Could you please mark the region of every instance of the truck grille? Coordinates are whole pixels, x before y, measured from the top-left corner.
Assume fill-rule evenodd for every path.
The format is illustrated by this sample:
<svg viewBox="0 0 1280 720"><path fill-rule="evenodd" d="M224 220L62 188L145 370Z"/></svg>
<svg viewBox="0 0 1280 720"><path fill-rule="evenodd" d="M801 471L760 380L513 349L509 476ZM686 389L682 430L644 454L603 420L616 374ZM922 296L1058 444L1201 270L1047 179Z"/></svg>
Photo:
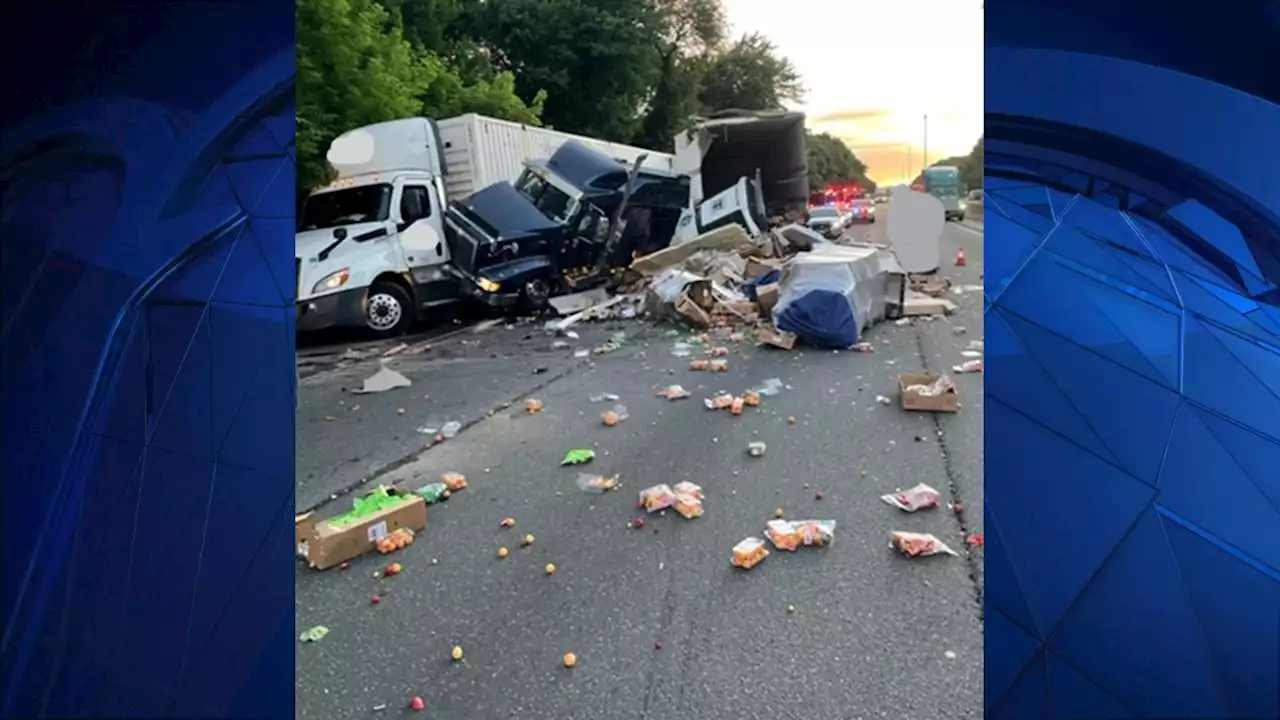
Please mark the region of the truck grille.
<svg viewBox="0 0 1280 720"><path fill-rule="evenodd" d="M445 223L445 237L453 265L458 269L468 274L473 274L475 270L476 258L478 247L477 242L466 234L459 232L451 223Z"/></svg>

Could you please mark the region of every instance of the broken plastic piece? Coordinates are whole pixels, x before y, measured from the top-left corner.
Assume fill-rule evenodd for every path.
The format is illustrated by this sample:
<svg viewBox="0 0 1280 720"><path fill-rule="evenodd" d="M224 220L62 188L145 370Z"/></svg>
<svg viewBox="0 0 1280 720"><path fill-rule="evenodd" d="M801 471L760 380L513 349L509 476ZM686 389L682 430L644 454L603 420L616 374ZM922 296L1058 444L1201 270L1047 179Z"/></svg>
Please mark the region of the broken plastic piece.
<svg viewBox="0 0 1280 720"><path fill-rule="evenodd" d="M958 374L979 373L984 373L984 359L977 359L968 361L959 365L953 366L952 371Z"/></svg>
<svg viewBox="0 0 1280 720"><path fill-rule="evenodd" d="M576 481L578 488L584 492L600 494L616 489L618 485L618 475L606 476L583 473L578 475Z"/></svg>
<svg viewBox="0 0 1280 720"><path fill-rule="evenodd" d="M763 441L753 441L748 443L747 450L748 454L752 457L761 457L765 454L767 446Z"/></svg>
<svg viewBox="0 0 1280 720"><path fill-rule="evenodd" d="M939 554L958 555L951 549L931 534L925 534L896 531L891 534L891 546L900 553L908 557L926 557Z"/></svg>
<svg viewBox="0 0 1280 720"><path fill-rule="evenodd" d="M667 484L662 483L640 491L638 498L638 506L651 513L669 508L675 503L676 499L673 489Z"/></svg>
<svg viewBox="0 0 1280 720"><path fill-rule="evenodd" d="M921 509L937 507L941 493L925 484L921 483L911 488L900 492L882 495L881 500L906 512L914 512Z"/></svg>
<svg viewBox="0 0 1280 720"><path fill-rule="evenodd" d="M710 372L723 372L729 370L728 362L724 360L712 360L710 363Z"/></svg>
<svg viewBox="0 0 1280 720"><path fill-rule="evenodd" d="M440 433L444 439L452 439L457 436L461 429L461 423L454 421L450 421L441 428Z"/></svg>
<svg viewBox="0 0 1280 720"><path fill-rule="evenodd" d="M566 454L563 459L561 464L565 466L584 464L591 462L595 457L594 451L590 449L571 449Z"/></svg>
<svg viewBox="0 0 1280 720"><path fill-rule="evenodd" d="M716 347L708 349L708 354L712 357L723 357L728 356L729 352L728 348L724 347Z"/></svg>
<svg viewBox="0 0 1280 720"><path fill-rule="evenodd" d="M610 393L591 394L589 397L590 402L597 403L607 401L615 401L619 399L618 395Z"/></svg>
<svg viewBox="0 0 1280 720"><path fill-rule="evenodd" d="M743 540L734 546L731 564L736 567L746 570L753 568L769 555L764 540L757 537L750 537Z"/></svg>

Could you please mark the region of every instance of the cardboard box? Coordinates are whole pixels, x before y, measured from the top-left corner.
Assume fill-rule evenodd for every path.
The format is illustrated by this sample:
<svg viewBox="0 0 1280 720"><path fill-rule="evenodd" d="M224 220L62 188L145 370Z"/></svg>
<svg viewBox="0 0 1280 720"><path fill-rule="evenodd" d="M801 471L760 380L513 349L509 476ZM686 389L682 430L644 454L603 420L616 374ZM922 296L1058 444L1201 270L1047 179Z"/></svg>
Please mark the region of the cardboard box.
<svg viewBox="0 0 1280 720"><path fill-rule="evenodd" d="M407 528L415 532L423 531L427 525L426 505L423 499L405 489L397 487L391 489L394 494L405 496L405 502L337 527L329 520L319 520L311 513L295 516L296 549L299 556L312 568L325 570L374 550L376 541L401 528Z"/></svg>
<svg viewBox="0 0 1280 720"><path fill-rule="evenodd" d="M747 259L742 274L743 279L749 281L758 278L775 269L779 270L784 267L784 263L778 261L765 258L756 258L752 257Z"/></svg>
<svg viewBox="0 0 1280 720"><path fill-rule="evenodd" d="M779 300L780 292L780 287L777 282L756 287L757 305L761 314L765 316L769 316Z"/></svg>
<svg viewBox="0 0 1280 720"><path fill-rule="evenodd" d="M713 322L711 314L694 300L690 293L686 291L675 306L676 313L682 317L692 326L698 328L706 328L711 326Z"/></svg>
<svg viewBox="0 0 1280 720"><path fill-rule="evenodd" d="M905 294L902 309L902 315L907 317L918 316L935 316L948 315L955 311L957 306L951 301L941 298L935 298L909 289Z"/></svg>
<svg viewBox="0 0 1280 720"><path fill-rule="evenodd" d="M919 386L932 386L940 380L942 376L935 374L911 373L902 373L899 378L901 405L906 410L932 412L948 412L953 413L959 411L959 400L954 385L948 381L946 391L935 395L920 392Z"/></svg>
<svg viewBox="0 0 1280 720"><path fill-rule="evenodd" d="M793 349L797 339L796 335L792 333L778 330L774 328L764 328L759 332L758 343L771 346L786 350Z"/></svg>

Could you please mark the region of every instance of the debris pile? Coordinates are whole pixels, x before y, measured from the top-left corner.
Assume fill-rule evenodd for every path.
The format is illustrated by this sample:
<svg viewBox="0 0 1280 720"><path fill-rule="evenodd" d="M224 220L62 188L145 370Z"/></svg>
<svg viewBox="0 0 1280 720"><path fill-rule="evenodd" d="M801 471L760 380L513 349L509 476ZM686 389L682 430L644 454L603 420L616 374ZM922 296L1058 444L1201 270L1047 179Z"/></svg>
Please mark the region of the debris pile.
<svg viewBox="0 0 1280 720"><path fill-rule="evenodd" d="M762 345L791 350L800 341L818 347L844 349L859 346L864 330L887 318L940 316L955 311L956 305L943 297L951 288L949 281L933 276L907 276L888 247L866 242L831 242L800 225L785 225L752 238L737 224L717 228L691 240L634 259L628 269L614 274L613 296L600 289L554 299L553 306L562 316L547 323L547 330L561 334L578 322L648 318L666 320L697 330L732 329ZM714 371L728 367L701 358L690 363L694 369ZM707 358L723 357L727 348L711 348ZM612 344L595 348L595 355L611 352Z"/></svg>

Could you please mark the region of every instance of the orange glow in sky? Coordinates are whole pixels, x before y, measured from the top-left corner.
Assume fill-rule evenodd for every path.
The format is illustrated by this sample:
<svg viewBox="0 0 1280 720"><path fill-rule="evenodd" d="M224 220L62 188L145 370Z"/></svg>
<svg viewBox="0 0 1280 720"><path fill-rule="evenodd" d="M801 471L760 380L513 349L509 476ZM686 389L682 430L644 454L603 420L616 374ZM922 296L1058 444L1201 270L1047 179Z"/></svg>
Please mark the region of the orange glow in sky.
<svg viewBox="0 0 1280 720"><path fill-rule="evenodd" d="M767 37L790 59L803 78L808 94L798 109L806 112L808 128L840 137L868 166L870 176L882 185L909 181L923 167L924 115L928 115L928 157L934 161L952 155L966 155L983 132L984 21L981 0L843 0L723 0L735 36L757 31Z"/></svg>

